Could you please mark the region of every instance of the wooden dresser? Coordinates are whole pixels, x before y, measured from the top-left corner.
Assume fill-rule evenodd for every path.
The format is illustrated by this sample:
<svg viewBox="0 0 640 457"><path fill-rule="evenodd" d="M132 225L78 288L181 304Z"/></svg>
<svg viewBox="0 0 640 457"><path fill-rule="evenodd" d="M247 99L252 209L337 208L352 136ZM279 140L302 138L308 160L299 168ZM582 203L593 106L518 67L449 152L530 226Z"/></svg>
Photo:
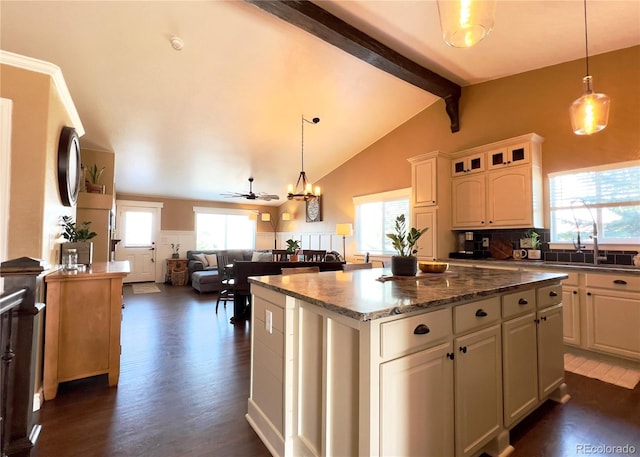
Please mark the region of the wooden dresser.
<svg viewBox="0 0 640 457"><path fill-rule="evenodd" d="M44 360L44 399L48 400L56 397L59 382L68 381L108 373L109 385L114 387L118 383L120 368L120 341L122 310L122 293L123 279L130 271L129 261L97 262L85 271L77 272L67 272L60 270L45 276L46 290L46 314Z"/></svg>

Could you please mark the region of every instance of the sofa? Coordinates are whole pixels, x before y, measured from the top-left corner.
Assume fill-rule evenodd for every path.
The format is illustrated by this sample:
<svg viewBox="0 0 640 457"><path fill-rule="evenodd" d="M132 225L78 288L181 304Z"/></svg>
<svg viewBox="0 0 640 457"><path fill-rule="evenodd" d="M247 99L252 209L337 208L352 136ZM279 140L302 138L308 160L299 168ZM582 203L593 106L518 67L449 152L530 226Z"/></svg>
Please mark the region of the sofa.
<svg viewBox="0 0 640 457"><path fill-rule="evenodd" d="M217 259L218 255L227 255L230 263L236 260L251 260L254 255L254 250L187 250L187 266L189 279L193 288L200 293L220 291L222 287L222 271L217 264Z"/></svg>

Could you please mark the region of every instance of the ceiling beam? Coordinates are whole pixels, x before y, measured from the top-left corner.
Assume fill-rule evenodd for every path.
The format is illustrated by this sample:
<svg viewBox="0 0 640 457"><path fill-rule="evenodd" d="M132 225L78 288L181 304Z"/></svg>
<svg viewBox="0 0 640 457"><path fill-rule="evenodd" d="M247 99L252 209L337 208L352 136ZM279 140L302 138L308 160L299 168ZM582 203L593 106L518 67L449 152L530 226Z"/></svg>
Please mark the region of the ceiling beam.
<svg viewBox="0 0 640 457"><path fill-rule="evenodd" d="M348 53L394 76L444 99L446 104L446 111L451 121L451 132L459 132L459 99L461 95L461 87L453 82L425 68L400 54L361 31L307 0L244 0L314 35Z"/></svg>

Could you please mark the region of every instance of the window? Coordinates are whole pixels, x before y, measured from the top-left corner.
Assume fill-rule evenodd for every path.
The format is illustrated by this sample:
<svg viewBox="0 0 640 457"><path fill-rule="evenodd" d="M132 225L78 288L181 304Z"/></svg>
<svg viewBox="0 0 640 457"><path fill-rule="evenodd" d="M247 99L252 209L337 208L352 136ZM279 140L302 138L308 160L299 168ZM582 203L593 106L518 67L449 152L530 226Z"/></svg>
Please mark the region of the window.
<svg viewBox="0 0 640 457"><path fill-rule="evenodd" d="M255 245L256 223L255 214L251 211L216 208L194 207L195 217L196 239L196 249L201 250L228 249L253 249Z"/></svg>
<svg viewBox="0 0 640 457"><path fill-rule="evenodd" d="M148 247L152 246L154 233L153 226L153 215L151 211L145 211L141 209L140 211L134 210L129 210L122 213L122 223L124 230L123 244L127 247Z"/></svg>
<svg viewBox="0 0 640 457"><path fill-rule="evenodd" d="M357 252L367 252L378 255L391 255L395 253L391 241L385 235L394 231L396 217L401 214L405 214L405 218L410 222L409 203L410 189L402 189L397 191L393 191L354 198L355 214L355 224L356 248ZM410 223L406 226L411 227Z"/></svg>
<svg viewBox="0 0 640 457"><path fill-rule="evenodd" d="M551 242L577 242L578 232L582 245L591 243L589 236L593 234L594 223L597 224L597 234L599 243L620 244L634 244L640 242L640 160L550 174L549 178L551 229Z"/></svg>

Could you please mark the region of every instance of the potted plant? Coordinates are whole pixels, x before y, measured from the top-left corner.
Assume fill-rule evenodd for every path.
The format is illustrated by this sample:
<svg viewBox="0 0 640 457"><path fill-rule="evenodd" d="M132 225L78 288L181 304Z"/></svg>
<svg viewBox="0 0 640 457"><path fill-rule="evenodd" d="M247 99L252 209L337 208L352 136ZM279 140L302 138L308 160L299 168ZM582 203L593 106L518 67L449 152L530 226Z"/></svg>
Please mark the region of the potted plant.
<svg viewBox="0 0 640 457"><path fill-rule="evenodd" d="M538 233L530 229L525 236L528 242L526 242L528 251L527 256L530 259L536 260L541 259L541 255L539 235Z"/></svg>
<svg viewBox="0 0 640 457"><path fill-rule="evenodd" d="M62 236L67 242L61 244L61 263L69 249L76 249L78 256L78 264L92 265L93 242L88 241L98 235L89 229L90 222L85 221L77 225L71 216L62 216L62 221L61 225L63 229Z"/></svg>
<svg viewBox="0 0 640 457"><path fill-rule="evenodd" d="M407 230L405 216L402 214L396 217L395 226L395 233L386 234L387 237L392 240L393 247L397 251L397 255L392 256L391 263L392 274L395 276L414 276L417 272L417 258L415 255L418 250L415 246L420 237L428 230L428 228L418 229L413 227Z"/></svg>
<svg viewBox="0 0 640 457"><path fill-rule="evenodd" d="M293 262L297 262L298 260L298 254L297 254L301 247L300 245L300 241L291 239L287 239L289 240L286 240L287 246L286 250L289 255L289 260Z"/></svg>
<svg viewBox="0 0 640 457"><path fill-rule="evenodd" d="M85 180L85 185L87 192L92 193L99 193L103 194L105 189L104 186L99 184L101 176L105 169L105 166L99 169L97 165L93 164L92 166L85 169L89 176L89 180Z"/></svg>

